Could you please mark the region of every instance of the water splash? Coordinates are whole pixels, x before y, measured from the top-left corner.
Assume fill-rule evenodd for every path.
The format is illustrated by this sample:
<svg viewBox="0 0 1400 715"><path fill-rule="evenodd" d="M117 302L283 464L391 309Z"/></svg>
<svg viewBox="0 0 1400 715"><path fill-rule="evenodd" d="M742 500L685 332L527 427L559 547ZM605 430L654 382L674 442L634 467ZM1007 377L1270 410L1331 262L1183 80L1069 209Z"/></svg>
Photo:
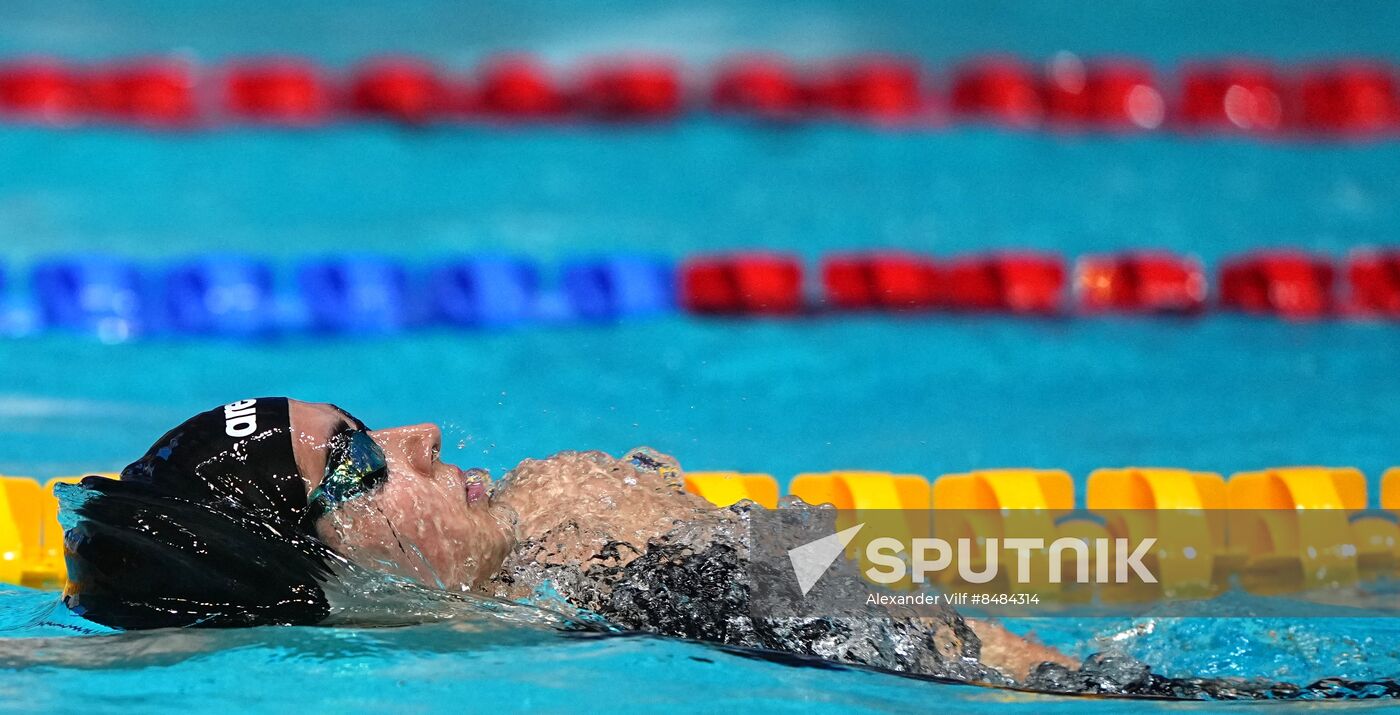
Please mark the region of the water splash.
<svg viewBox="0 0 1400 715"><path fill-rule="evenodd" d="M849 618L759 617L751 606L761 565L750 559L750 514L759 506L747 501L719 511L701 502L684 502L676 493L683 493L683 477L676 460L648 448L637 448L620 460L601 453L566 453L542 462L527 462L502 480L502 489L533 488L536 484L561 485L577 479L602 479L620 492L617 499L584 506L518 546L495 581L497 595L503 598L538 599L543 593L556 608L562 602L580 617L596 617L622 628L737 647L810 655L837 662L871 666L894 671L960 678L968 681L1007 684L1009 680L976 662L977 639L967 624L950 609L939 618L884 612ZM619 509L636 509L645 514L648 500L667 503L665 524L647 523L651 530L627 527L636 521L618 516ZM831 510L792 501L787 507L827 519ZM527 511L521 518L544 518ZM853 570L845 575L854 583L857 576Z"/></svg>

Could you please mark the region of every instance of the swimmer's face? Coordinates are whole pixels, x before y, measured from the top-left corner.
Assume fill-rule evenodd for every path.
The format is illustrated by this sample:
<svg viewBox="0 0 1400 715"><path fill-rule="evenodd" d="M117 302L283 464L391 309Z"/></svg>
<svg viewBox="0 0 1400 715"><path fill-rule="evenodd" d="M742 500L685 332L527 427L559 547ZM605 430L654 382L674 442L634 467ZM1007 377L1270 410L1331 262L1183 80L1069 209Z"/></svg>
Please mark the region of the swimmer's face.
<svg viewBox="0 0 1400 715"><path fill-rule="evenodd" d="M487 497L485 480L440 461L441 433L437 426L429 424L366 431L375 446L365 443L352 460L342 446L364 425L333 405L289 400L289 404L296 462L311 496L317 496L328 469L342 465L342 473L362 474L364 467L378 464L380 450L388 469L363 480L365 489L335 490L350 496L335 500L321 499L326 511L313 525L319 537L334 550L361 565L410 577L426 585L456 590L480 588L499 568L511 546L511 530L505 516L492 508Z"/></svg>

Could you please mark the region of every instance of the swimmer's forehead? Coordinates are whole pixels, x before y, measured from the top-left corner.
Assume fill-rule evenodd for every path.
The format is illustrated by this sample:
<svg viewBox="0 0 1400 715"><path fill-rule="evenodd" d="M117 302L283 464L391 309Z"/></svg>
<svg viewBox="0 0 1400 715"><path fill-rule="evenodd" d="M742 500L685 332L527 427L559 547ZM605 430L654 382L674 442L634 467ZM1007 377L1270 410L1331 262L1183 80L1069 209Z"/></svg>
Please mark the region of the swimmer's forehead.
<svg viewBox="0 0 1400 715"><path fill-rule="evenodd" d="M322 437L327 437L347 427L364 430L368 428L362 422L343 409L333 404L327 403L304 402L297 400L288 400L290 419L294 431Z"/></svg>
<svg viewBox="0 0 1400 715"><path fill-rule="evenodd" d="M307 485L308 493L318 485L325 473L327 458L326 446L332 437L348 429L366 429L364 424L344 410L330 403L316 403L288 400L294 455L299 470Z"/></svg>

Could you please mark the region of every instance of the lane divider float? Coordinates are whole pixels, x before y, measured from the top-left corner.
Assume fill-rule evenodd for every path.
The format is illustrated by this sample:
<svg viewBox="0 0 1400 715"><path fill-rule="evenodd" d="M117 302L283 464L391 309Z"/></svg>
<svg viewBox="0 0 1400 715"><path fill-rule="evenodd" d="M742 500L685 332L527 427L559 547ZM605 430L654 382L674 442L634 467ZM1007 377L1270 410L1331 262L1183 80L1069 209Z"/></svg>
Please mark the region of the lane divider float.
<svg viewBox="0 0 1400 715"><path fill-rule="evenodd" d="M0 476L0 582L34 588L61 588L66 578L66 566L64 560L64 534L58 519L59 506L52 489L56 484L77 482L83 477L75 476L54 478L42 484L28 477ZM117 473L100 473L99 477L118 478Z"/></svg>
<svg viewBox="0 0 1400 715"><path fill-rule="evenodd" d="M343 120L387 120L410 125L470 121L509 124L570 121L655 122L703 112L768 122L853 121L884 127L938 127L953 123L990 123L1013 128L1111 132L1174 131L1185 134L1229 133L1271 137L1389 137L1400 133L1400 99L1395 68L1381 61L1348 58L1285 68L1247 57L1187 64L1164 76L1145 62L1129 59L1086 59L1062 51L1041 64L1003 55L973 58L943 71L931 71L910 57L867 55L802 64L772 55L742 55L724 59L708 71L687 68L673 58L640 55L594 58L560 69L524 54L489 58L471 72L451 71L403 54L373 57L347 71L335 71L294 56L243 57L208 68L182 56L135 58L86 65L39 57L0 60L0 119L52 125L107 123L186 130L234 123L305 128Z"/></svg>
<svg viewBox="0 0 1400 715"><path fill-rule="evenodd" d="M759 473L717 472L686 472L684 476L684 484L687 491L702 497L718 507L726 507L745 500L751 501L767 508L777 508L779 493L777 482L771 475Z"/></svg>
<svg viewBox="0 0 1400 715"><path fill-rule="evenodd" d="M281 270L268 261L245 255L198 255L153 265L102 255L44 257L12 281L0 265L0 337L56 330L94 334L110 343L159 335L258 339L290 334L381 335L429 328L498 329L528 325L610 323L684 312L702 316L787 317L863 312L1000 314L1041 317L1147 314L1193 316L1216 310L1303 320L1331 319L1400 320L1400 249L1360 249L1337 265L1329 256L1275 248L1227 258L1220 267L1214 299L1207 293L1207 271L1197 259L1156 250L1082 256L1071 267L1067 258L1047 252L1007 251L941 258L896 250L833 254L822 259L810 286L803 261L793 255L759 251L697 256L676 263L658 256L622 254L581 255L549 267L516 255L454 256L415 266L377 255L317 256Z"/></svg>
<svg viewBox="0 0 1400 715"><path fill-rule="evenodd" d="M1353 468L1303 466L1239 472L1226 479L1217 473L1171 468L1104 468L1087 475L1084 508L1077 508L1073 478L1061 469L996 469L942 475L931 482L920 475L869 471L840 471L798 474L789 481L788 496L814 504L831 504L848 519L880 524L847 547L852 556L875 535L930 534L923 520L932 515L933 535L943 539L1042 536L1047 544L1066 536L1087 544L1154 537L1158 543L1146 559L1159 583L1085 585L1073 579L1073 550L1062 553L1060 581L1054 582L1046 571L1051 560L1041 558L1030 582L963 583L951 574L940 574L942 586L962 588L1031 590L1073 603L1093 598L1124 602L1206 597L1223 592L1236 578L1243 587L1259 593L1279 593L1338 586L1400 575L1400 467L1387 470L1381 478L1380 509L1369 509L1365 475ZM31 478L0 476L0 582L39 588L56 588L64 582L63 537L53 485L80 477L58 477L43 484ZM687 472L684 488L722 507L747 499L769 508L779 508L780 483L769 474L733 472ZM1016 558L1009 550L1001 558Z"/></svg>

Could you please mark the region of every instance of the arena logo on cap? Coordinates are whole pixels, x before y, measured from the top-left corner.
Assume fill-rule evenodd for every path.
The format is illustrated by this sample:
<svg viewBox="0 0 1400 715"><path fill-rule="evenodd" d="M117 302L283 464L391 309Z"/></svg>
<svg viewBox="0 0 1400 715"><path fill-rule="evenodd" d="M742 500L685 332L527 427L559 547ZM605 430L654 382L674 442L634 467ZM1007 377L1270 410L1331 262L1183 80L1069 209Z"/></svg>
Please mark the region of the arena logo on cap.
<svg viewBox="0 0 1400 715"><path fill-rule="evenodd" d="M247 399L234 402L224 406L224 413L226 421L226 434L231 437L246 437L257 431L257 424L255 407L257 399Z"/></svg>

